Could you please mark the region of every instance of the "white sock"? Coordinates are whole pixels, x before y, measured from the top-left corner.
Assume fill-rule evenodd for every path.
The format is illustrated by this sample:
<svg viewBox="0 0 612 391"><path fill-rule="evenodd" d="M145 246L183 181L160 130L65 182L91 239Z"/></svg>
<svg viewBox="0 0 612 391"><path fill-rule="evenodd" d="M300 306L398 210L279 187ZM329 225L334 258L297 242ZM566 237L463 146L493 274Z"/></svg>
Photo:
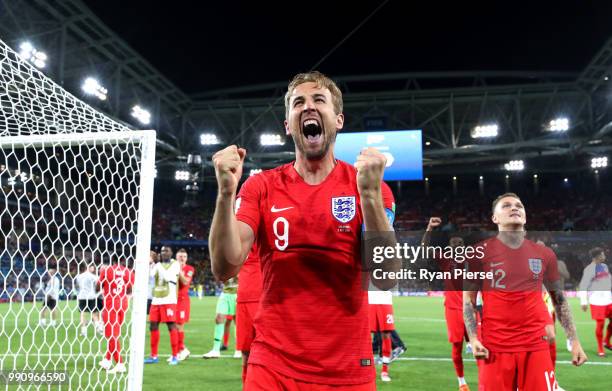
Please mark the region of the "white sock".
<svg viewBox="0 0 612 391"><path fill-rule="evenodd" d="M42 318L44 319L40 319L40 325L45 326L46 324L46 319Z"/></svg>
<svg viewBox="0 0 612 391"><path fill-rule="evenodd" d="M82 326L81 328L81 332L82 334L86 334L87 332L87 326Z"/></svg>
<svg viewBox="0 0 612 391"><path fill-rule="evenodd" d="M461 386L467 384L464 377L458 377L459 386Z"/></svg>

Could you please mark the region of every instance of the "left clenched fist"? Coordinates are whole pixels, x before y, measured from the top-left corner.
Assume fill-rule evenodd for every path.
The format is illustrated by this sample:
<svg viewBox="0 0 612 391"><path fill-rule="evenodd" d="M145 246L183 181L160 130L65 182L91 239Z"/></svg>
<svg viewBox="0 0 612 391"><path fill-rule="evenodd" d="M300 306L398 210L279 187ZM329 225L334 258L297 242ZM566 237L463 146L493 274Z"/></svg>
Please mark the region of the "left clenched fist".
<svg viewBox="0 0 612 391"><path fill-rule="evenodd" d="M380 189L380 185L383 179L384 171L386 164L386 157L380 152L377 149L369 147L362 150L354 165L357 170L357 184L359 193L362 196L370 192L378 192Z"/></svg>

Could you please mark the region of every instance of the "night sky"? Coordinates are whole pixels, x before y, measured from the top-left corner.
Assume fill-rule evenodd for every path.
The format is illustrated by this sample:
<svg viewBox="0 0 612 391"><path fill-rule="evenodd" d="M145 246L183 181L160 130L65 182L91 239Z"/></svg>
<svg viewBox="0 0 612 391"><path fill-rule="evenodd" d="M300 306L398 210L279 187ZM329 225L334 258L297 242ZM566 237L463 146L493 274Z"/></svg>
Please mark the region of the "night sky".
<svg viewBox="0 0 612 391"><path fill-rule="evenodd" d="M581 71L612 34L612 1L489 1L486 6L471 5L468 1L448 2L436 1L390 0L366 23L317 68L332 76L397 72L476 70L534 70ZM383 1L333 1L288 2L176 1L163 2L114 0L96 1L86 1L97 16L167 77L189 94L216 89L287 80L296 73L310 69L367 17Z"/></svg>

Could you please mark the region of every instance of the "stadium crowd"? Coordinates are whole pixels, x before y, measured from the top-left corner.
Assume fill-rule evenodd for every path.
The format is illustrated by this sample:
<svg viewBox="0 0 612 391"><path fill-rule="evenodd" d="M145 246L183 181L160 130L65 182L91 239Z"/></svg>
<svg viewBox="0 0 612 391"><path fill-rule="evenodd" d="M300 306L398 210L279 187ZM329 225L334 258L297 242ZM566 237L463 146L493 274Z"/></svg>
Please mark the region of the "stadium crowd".
<svg viewBox="0 0 612 391"><path fill-rule="evenodd" d="M48 268L53 266L57 268L62 280L61 299L74 297L73 280L79 272L80 265L92 262L99 265L106 261L100 254L93 257L80 249L54 248L52 244L28 240L36 231L40 235L39 226L48 223L46 229L54 235L67 235L57 216L40 220L36 223L12 226L8 215L4 215L1 222L6 236L0 234L0 285L2 289L0 301L31 301L42 296L42 286L46 279ZM489 198L480 195L476 189L471 191L462 188L462 194L454 195L447 189L435 189L428 195L409 189L408 194L398 197L397 213L394 226L396 231L419 231L424 229L429 216L443 216L442 231L448 234L455 232L489 231L494 229L490 220ZM152 229L152 244L159 249L163 243L176 244L188 249L191 261L196 271L193 281L194 286L202 285L203 295L214 295L220 292L222 284L213 278L206 244L212 213L212 200L204 194L199 201L201 208L184 207L167 197L155 202ZM602 231L612 230L612 196L607 192L583 192L579 190L551 188L538 193L526 192L522 196L531 211L527 227L532 231ZM564 249L562 245L557 250L559 258L565 261L571 276L566 282L566 289L575 289L584 266L589 262L586 251ZM9 204L9 209L17 210L16 204ZM407 290L421 288L403 286Z"/></svg>

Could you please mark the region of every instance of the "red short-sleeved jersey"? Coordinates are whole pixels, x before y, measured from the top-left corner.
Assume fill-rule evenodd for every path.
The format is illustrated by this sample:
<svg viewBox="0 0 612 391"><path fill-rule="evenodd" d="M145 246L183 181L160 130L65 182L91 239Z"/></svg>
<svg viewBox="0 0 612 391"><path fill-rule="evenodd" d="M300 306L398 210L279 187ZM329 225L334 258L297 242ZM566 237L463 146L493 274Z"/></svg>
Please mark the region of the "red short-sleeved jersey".
<svg viewBox="0 0 612 391"><path fill-rule="evenodd" d="M463 310L463 300L462 281L461 279L452 279L450 280L445 280L444 285L444 304L447 309ZM440 270L444 272L452 272L456 269L463 269L465 264L456 262L451 258L443 257L437 260Z"/></svg>
<svg viewBox="0 0 612 391"><path fill-rule="evenodd" d="M192 280L195 273L195 270L193 266L187 264L182 267L182 271L188 281L185 285L179 280L179 285L177 301L185 300L189 300L189 289Z"/></svg>
<svg viewBox="0 0 612 391"><path fill-rule="evenodd" d="M513 249L495 237L481 243L484 247L484 256L482 260L470 260L470 271L493 272L493 279L483 282L482 291L483 307L482 330L482 341L485 347L494 352L515 352L545 350L549 348L548 342L542 338L546 335L544 328L550 321L542 296L542 287L544 282L558 281L557 259L553 251L546 247L525 239L519 248Z"/></svg>
<svg viewBox="0 0 612 391"><path fill-rule="evenodd" d="M115 264L104 268L100 271L99 282L102 288L104 297L104 303L105 307L112 306L121 306L123 302L127 303L127 289L131 287L134 283L134 275L133 271L126 267L121 265Z"/></svg>
<svg viewBox="0 0 612 391"><path fill-rule="evenodd" d="M237 302L247 303L248 302L257 302L260 300L262 289L262 282L261 267L259 259L259 256L256 244L254 244L247 258L242 266L238 275L238 279L239 283L237 295Z"/></svg>
<svg viewBox="0 0 612 391"><path fill-rule="evenodd" d="M263 288L259 311L255 319L256 337L251 348L249 363L263 365L286 376L312 383L345 385L367 383L375 378L369 330L367 293L362 289L360 248L363 220L356 180L356 170L352 165L339 161L322 183L315 185L306 184L290 163L251 177L243 185L237 199L237 219L249 225L255 234L258 247L263 279ZM393 196L387 185L383 184L383 201L386 209L394 210Z"/></svg>

